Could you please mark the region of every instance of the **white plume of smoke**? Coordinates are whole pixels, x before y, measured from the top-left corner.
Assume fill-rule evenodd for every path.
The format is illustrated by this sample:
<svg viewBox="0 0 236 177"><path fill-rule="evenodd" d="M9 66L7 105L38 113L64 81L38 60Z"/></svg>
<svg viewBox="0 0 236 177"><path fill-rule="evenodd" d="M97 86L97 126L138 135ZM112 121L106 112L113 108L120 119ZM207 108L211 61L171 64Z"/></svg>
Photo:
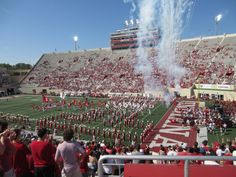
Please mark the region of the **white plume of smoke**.
<svg viewBox="0 0 236 177"><path fill-rule="evenodd" d="M176 52L176 42L180 39L183 28L183 24L185 20L188 20L190 12L191 6L191 2L188 0L160 0L158 7L158 17L159 21L158 26L160 26L161 32L161 40L159 46L159 55L157 64L159 69L165 72L167 77L167 86L171 86L171 82L174 82L175 88L180 89L180 81L186 72L184 68L178 64L179 57ZM168 103L172 99L172 95L165 93L164 96L164 101Z"/></svg>
<svg viewBox="0 0 236 177"><path fill-rule="evenodd" d="M134 0L123 0L124 3L131 3L132 8L130 10L130 19L134 19L134 14L136 10L136 5Z"/></svg>
<svg viewBox="0 0 236 177"><path fill-rule="evenodd" d="M154 77L153 79L151 73L152 75L153 69L152 64L149 59L148 52L146 48L142 45L145 43L145 37L143 36L149 36L153 39L153 33L149 30L153 28L153 23L155 22L155 18L156 14L155 9L152 7L155 7L155 1L145 0L141 0L143 1L139 1L139 11L140 9L139 15L140 25L139 23L138 40L138 44L139 46L137 50L137 54L138 58L137 63L135 67L136 72L141 73L143 74L144 80L144 91L147 92L154 90L160 86L157 86Z"/></svg>
<svg viewBox="0 0 236 177"><path fill-rule="evenodd" d="M161 39L159 47L159 54L158 61L157 63L159 68L164 71L167 75L168 86L170 85L172 80L174 80L174 84L178 87L180 83L180 79L184 76L185 72L185 69L178 64L178 61L179 57L177 56L176 49L176 42L180 39L183 27L183 23L185 19L184 16L189 17L189 12L191 11L185 11L188 10L191 6L191 4L189 0L159 0L158 11L159 12L158 17L159 21L158 25L160 26L161 30Z"/></svg>
<svg viewBox="0 0 236 177"><path fill-rule="evenodd" d="M159 91L163 91L164 93L163 99L169 104L172 98L167 89L165 85L161 85L160 81L159 81L152 77L153 68L148 55L148 50L141 45L145 42L143 36L147 36L153 37L150 31L154 26L160 28L160 32L161 38L159 45L156 47L156 51L158 51L158 57L155 58L156 67L163 73L165 73L167 81L167 87L171 85L174 81L175 88L179 88L180 81L185 73L185 69L178 64L178 57L176 53L176 41L180 39L180 36L182 32L183 26L184 21L188 19L190 15L191 8L192 2L189 0L139 0L139 16L140 22L138 35L139 39L139 47L137 50L138 61L135 67L136 71L143 74L144 78L144 85L145 93L151 89L155 89Z"/></svg>

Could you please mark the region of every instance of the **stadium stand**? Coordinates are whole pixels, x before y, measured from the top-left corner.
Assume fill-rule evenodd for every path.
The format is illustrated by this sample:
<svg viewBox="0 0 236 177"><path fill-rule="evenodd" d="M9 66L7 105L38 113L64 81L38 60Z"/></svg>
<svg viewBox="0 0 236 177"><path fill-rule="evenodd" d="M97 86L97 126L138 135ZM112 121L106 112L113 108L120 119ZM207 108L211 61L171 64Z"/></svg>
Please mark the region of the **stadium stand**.
<svg viewBox="0 0 236 177"><path fill-rule="evenodd" d="M8 70L4 68L0 68L0 97L3 96L7 95L7 91L11 82L10 74L6 71Z"/></svg>
<svg viewBox="0 0 236 177"><path fill-rule="evenodd" d="M10 79L9 74L8 74L6 69L2 68L0 68L0 88L4 86L5 85L9 85L10 83Z"/></svg>
<svg viewBox="0 0 236 177"><path fill-rule="evenodd" d="M22 80L21 85L23 92L25 91L27 87L46 88L52 90L64 90L78 92L91 92L114 93L144 93L144 82L142 73L138 73L134 70L137 63L136 49L132 49L111 51L110 49L96 49L94 50L90 50L77 52L61 53L44 54L28 75ZM177 54L178 56L178 62L185 68L186 72L180 83L180 87L190 89L197 83L200 84L221 84L234 85L235 81L234 68L236 52L236 47L234 43L236 35L223 35L221 36L217 36L184 40L178 42ZM146 48L149 54L149 59L153 67L152 77L156 78L163 85L165 85L170 88L175 88L174 81L167 83L166 75L163 71L159 70L155 67L156 64L153 59L156 55L155 49ZM191 97L189 95L183 95L184 96Z"/></svg>

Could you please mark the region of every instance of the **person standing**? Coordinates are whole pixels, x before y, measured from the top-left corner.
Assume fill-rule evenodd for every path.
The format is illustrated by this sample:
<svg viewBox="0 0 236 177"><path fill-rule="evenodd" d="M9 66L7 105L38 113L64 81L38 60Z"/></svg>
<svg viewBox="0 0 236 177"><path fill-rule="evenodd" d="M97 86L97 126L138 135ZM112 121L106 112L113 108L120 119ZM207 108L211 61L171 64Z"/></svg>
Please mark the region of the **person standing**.
<svg viewBox="0 0 236 177"><path fill-rule="evenodd" d="M39 137L37 141L33 141L30 146L34 163L34 176L37 177L54 177L55 175L55 162L53 156L54 152L55 154L54 148L51 142L52 139L48 137L48 132L46 128L43 128L38 130L38 137Z"/></svg>
<svg viewBox="0 0 236 177"><path fill-rule="evenodd" d="M0 121L0 175L4 177L15 177L15 174L13 166L13 162L15 150L15 148L12 144L11 141L12 139L15 135L13 131L9 129L8 128L8 123L5 121Z"/></svg>
<svg viewBox="0 0 236 177"><path fill-rule="evenodd" d="M88 166L90 170L91 176L91 177L95 177L95 176L97 169L98 163L95 152L93 150L90 152Z"/></svg>
<svg viewBox="0 0 236 177"><path fill-rule="evenodd" d="M82 177L82 176L78 162L78 153L80 153L82 158L83 157L86 155L84 148L79 144L81 143L73 141L72 140L73 136L74 138L74 131L71 129L66 129L63 134L63 139L64 139L63 143L59 144L57 148L55 157L55 161L59 164L61 159L63 160L63 168L61 174L62 172L62 177Z"/></svg>
<svg viewBox="0 0 236 177"><path fill-rule="evenodd" d="M23 143L22 142L20 138L21 132L21 130L19 129L14 129L15 134L15 138L14 136L12 143L16 150L14 157L14 167L16 175L16 177L31 177L30 171L28 167L27 155L31 153L30 152L26 145Z"/></svg>

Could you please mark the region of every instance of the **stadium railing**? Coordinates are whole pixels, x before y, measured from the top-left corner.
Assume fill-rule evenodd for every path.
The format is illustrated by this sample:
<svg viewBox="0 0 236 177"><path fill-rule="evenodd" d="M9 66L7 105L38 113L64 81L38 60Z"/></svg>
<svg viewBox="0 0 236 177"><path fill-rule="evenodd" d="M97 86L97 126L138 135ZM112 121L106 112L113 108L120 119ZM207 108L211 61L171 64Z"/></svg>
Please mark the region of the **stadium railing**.
<svg viewBox="0 0 236 177"><path fill-rule="evenodd" d="M149 155L105 155L101 157L100 158L98 162L98 177L103 177L108 175L104 175L103 166L103 165L118 166L119 168L119 175L117 176L122 176L126 177L127 176L132 177L132 175L124 175L125 173L121 173L121 166L126 166L127 164L119 163L103 163L104 161L109 159L116 160L146 160L173 161L184 161L184 165L180 166L183 171L183 173L184 177L190 177L193 175L189 175L190 163L190 161L198 160L199 161L236 161L236 157L234 156L169 156ZM202 167L210 166L211 168L210 172L221 173L220 176L223 175L223 176L227 175L225 170L229 170L230 177L231 176L235 175L236 167L235 165L196 165L194 166L198 168L193 171L195 172L201 170ZM137 169L134 176L147 176L147 171L144 171L145 167L149 165L153 165L157 167L162 164L143 164L141 165L145 165L140 168L136 168L133 170ZM173 165L169 164L164 165L166 166L170 166L169 170L173 169L172 174L175 169ZM140 166L141 164L129 164L127 165L130 166L135 166L139 165ZM166 176L164 175L159 173L162 171L155 171L157 172L162 176ZM221 167L220 169L216 170L218 168L216 167ZM126 169L124 167L124 172L125 172ZM127 168L128 171L131 168ZM152 175L156 176L156 173ZM175 174L176 177L179 174ZM147 170L151 168L146 168ZM205 169L203 168L206 172L206 167ZM171 171L168 172L171 173ZM226 168L229 167L231 168ZM224 171L222 170L225 169Z"/></svg>

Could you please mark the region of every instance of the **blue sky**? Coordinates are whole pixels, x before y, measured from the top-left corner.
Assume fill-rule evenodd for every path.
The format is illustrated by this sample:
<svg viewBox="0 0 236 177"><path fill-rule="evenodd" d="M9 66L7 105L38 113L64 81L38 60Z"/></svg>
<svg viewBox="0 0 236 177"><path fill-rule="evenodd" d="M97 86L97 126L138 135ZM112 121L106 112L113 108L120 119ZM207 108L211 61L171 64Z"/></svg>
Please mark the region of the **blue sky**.
<svg viewBox="0 0 236 177"><path fill-rule="evenodd" d="M55 51L55 49L59 52L74 50L73 35L79 35L79 45L80 49L85 49L105 47L109 47L109 35L116 30L124 27L124 21L130 17L131 3L123 3L123 0L0 0L0 63L6 63L15 64L21 62L35 64L42 54ZM236 0L194 0L194 6L191 17L183 32L182 37L187 38L202 36L207 36L215 34L215 29L214 16L220 13L224 14L219 26L219 33L236 33Z"/></svg>

